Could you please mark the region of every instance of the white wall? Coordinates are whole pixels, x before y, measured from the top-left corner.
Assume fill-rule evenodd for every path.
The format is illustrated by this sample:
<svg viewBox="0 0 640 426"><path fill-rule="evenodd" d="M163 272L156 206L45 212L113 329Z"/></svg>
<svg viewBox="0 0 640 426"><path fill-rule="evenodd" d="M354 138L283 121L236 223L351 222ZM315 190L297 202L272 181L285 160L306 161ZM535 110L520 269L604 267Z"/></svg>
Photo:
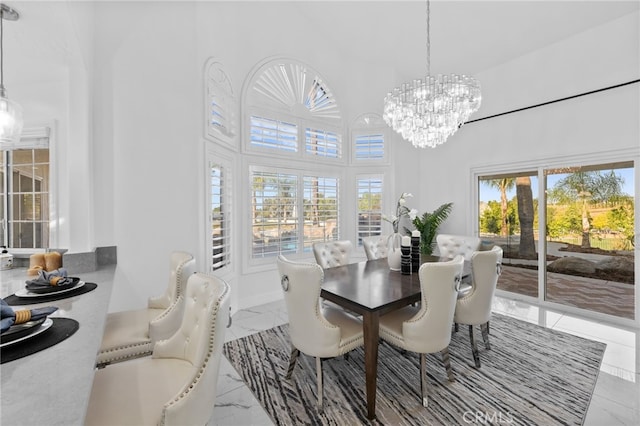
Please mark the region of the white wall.
<svg viewBox="0 0 640 426"><path fill-rule="evenodd" d="M95 196L97 233L95 242L99 245L117 245L118 265L112 303L112 311L144 306L148 296L160 294L167 286L170 254L174 249L197 253L199 224L198 203L200 194L196 190L201 153L199 142L201 123L200 93L201 65L195 61L196 32L193 23L195 19L193 3L166 2L118 4L104 3L96 4L96 16L100 17L96 30L96 43L95 118L95 174L96 192L104 192L106 197Z"/></svg>
<svg viewBox="0 0 640 426"><path fill-rule="evenodd" d="M443 146L437 148L437 152L426 150L421 154L421 180L424 184L419 197L422 209L432 209L444 202L454 201L454 208L451 216L441 229L447 232L472 233L474 224L471 168L482 166L511 164L515 166L520 162L591 154L597 159L598 154L623 149L638 149L640 145L640 112L639 105L640 84L629 86L465 125ZM634 13L562 41L477 75L482 85L483 105L472 119L488 116L637 79L640 66L639 51L639 13Z"/></svg>

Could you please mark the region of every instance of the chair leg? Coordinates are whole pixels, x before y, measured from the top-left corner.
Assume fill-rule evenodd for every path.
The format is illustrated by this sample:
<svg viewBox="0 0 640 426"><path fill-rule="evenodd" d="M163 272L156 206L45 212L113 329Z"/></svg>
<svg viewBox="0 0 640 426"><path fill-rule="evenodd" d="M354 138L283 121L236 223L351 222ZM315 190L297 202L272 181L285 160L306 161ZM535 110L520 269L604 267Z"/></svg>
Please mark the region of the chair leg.
<svg viewBox="0 0 640 426"><path fill-rule="evenodd" d="M487 327L487 334L490 334L490 321L487 321L486 325Z"/></svg>
<svg viewBox="0 0 640 426"><path fill-rule="evenodd" d="M453 373L453 372L450 361L450 357L449 353L448 348L445 348L441 351L442 361L445 367L448 377L449 382L454 382L455 380Z"/></svg>
<svg viewBox="0 0 640 426"><path fill-rule="evenodd" d="M423 407L427 408L428 404L427 389L426 366L426 354L420 353L420 382L422 402Z"/></svg>
<svg viewBox="0 0 640 426"><path fill-rule="evenodd" d="M490 350L491 349L489 339L489 324L488 322L484 324L481 324L481 329L482 335L486 350Z"/></svg>
<svg viewBox="0 0 640 426"><path fill-rule="evenodd" d="M286 376L286 379L289 379L291 376L296 363L296 361L299 355L299 350L292 345L291 348L290 359L288 368Z"/></svg>
<svg viewBox="0 0 640 426"><path fill-rule="evenodd" d="M459 325L458 323L454 323L454 331L457 332L459 331Z"/></svg>
<svg viewBox="0 0 640 426"><path fill-rule="evenodd" d="M480 363L479 354L476 343L474 337L473 325L469 325L469 330L470 340L472 348L472 352L476 368L480 368Z"/></svg>
<svg viewBox="0 0 640 426"><path fill-rule="evenodd" d="M316 357L317 382L318 404L318 408L319 412L323 412L323 387L322 366L322 362L320 357Z"/></svg>

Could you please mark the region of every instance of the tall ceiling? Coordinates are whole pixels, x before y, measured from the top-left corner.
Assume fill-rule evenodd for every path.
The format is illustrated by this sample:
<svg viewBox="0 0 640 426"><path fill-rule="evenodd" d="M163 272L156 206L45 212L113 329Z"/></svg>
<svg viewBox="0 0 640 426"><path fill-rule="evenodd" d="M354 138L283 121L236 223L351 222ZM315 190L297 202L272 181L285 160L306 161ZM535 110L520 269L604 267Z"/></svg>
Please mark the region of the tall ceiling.
<svg viewBox="0 0 640 426"><path fill-rule="evenodd" d="M539 0L535 1L513 0L492 1L472 0L463 1L435 0L431 4L431 68L434 73L456 73L473 74L638 10L640 6L639 0L615 1L574 0L564 1ZM316 48L329 48L373 65L380 62L393 63L400 77L407 80L424 75L426 68L426 2L421 0L396 1L314 1L298 0L271 3L285 12L309 21L309 29L324 33L327 44ZM7 4L20 12L21 18L16 22L4 22L5 83L10 88L13 80L24 81L52 78L67 68L70 54L87 40L78 41L78 26L92 25L79 19L78 8L90 8L91 2L69 1L15 1L7 0ZM251 3L246 1L234 1L240 8L251 8ZM155 2L146 0L151 8Z"/></svg>

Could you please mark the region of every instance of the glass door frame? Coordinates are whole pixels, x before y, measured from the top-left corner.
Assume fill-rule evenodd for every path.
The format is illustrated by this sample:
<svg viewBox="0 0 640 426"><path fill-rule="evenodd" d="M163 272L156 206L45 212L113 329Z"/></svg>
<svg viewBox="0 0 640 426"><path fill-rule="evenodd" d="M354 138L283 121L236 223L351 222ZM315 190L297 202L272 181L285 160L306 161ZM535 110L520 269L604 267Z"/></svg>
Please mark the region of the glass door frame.
<svg viewBox="0 0 640 426"><path fill-rule="evenodd" d="M500 290L496 290L496 295L514 300L520 300L559 311L622 325L640 328L640 292L637 287L640 282L636 277L635 288L635 316L633 320L614 316L545 300L547 283L546 274L546 253L547 249L546 236L546 181L545 170L567 167L592 166L592 165L632 161L634 169L634 197L637 207L640 194L640 149L623 149L599 153L562 157L550 159L543 159L507 164L495 164L475 167L471 167L470 173L471 183L469 229L473 229L474 235L480 235L479 224L479 178L489 175L506 175L537 171L538 183L538 193L533 195L538 197L538 297L533 297ZM635 276L640 278L640 243L634 249ZM640 241L640 214L639 209L635 207L634 226L636 240Z"/></svg>

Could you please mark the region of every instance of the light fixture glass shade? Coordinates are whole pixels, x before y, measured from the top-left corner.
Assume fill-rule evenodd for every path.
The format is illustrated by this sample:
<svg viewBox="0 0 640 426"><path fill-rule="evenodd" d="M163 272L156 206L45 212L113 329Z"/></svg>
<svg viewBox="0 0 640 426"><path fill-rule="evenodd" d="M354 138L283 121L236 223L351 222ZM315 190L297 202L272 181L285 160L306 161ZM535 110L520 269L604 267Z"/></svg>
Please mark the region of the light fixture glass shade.
<svg viewBox="0 0 640 426"><path fill-rule="evenodd" d="M400 88L395 88L385 97L383 118L388 125L416 147L435 147L443 143L461 127L480 106L481 102L481 94L479 82L474 77L463 75L450 74L448 75L428 75L422 80L415 80L411 83L404 83Z"/></svg>
<svg viewBox="0 0 640 426"><path fill-rule="evenodd" d="M22 132L23 122L22 107L15 102L3 96L4 97L0 97L0 148L18 143Z"/></svg>

